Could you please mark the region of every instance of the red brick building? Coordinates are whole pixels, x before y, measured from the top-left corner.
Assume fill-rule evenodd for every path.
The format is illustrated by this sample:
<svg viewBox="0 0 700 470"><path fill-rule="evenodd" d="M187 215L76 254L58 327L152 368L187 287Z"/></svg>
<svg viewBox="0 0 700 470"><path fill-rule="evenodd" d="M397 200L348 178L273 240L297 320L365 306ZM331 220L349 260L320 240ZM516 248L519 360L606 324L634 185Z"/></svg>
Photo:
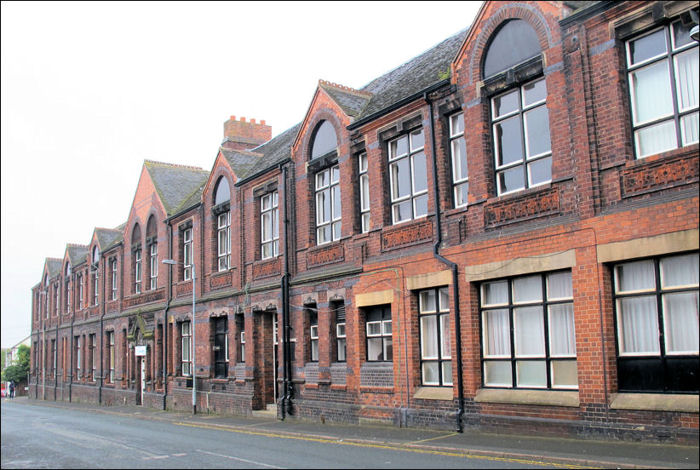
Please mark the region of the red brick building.
<svg viewBox="0 0 700 470"><path fill-rule="evenodd" d="M529 430L577 435L685 440L698 438L698 41L689 38L698 2L503 2L485 2L472 26L358 90L321 80L301 123L274 137L265 122L232 117L224 126L224 140L211 170L145 161L128 220L116 229L96 228L88 245L67 245L63 259L47 258L41 282L33 288L31 397L45 399L137 404L190 410L194 375L199 411L246 414L265 409L276 410L277 416L357 423L382 422L403 426Z"/></svg>

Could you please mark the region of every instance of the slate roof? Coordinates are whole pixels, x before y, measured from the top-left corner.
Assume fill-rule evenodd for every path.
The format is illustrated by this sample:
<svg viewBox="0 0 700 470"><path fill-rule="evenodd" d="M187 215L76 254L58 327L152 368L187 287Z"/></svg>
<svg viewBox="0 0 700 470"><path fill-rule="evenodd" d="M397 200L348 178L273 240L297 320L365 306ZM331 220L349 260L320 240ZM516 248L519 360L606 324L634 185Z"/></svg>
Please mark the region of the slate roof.
<svg viewBox="0 0 700 470"><path fill-rule="evenodd" d="M356 118L360 120L372 115L441 81L450 77L451 63L455 57L467 33L468 27L425 52L386 74L372 81L360 90L374 94L369 103Z"/></svg>
<svg viewBox="0 0 700 470"><path fill-rule="evenodd" d="M257 164L253 165L247 173L241 176L237 184L241 183L244 180L275 166L285 159L291 157L291 147L301 127L301 123L298 123L281 134L275 137L269 141L251 150L252 152L262 154L262 157L258 160Z"/></svg>
<svg viewBox="0 0 700 470"><path fill-rule="evenodd" d="M190 199L196 194L198 199L201 198L204 185L209 175L209 172L200 168L196 167L151 161L147 160L143 162L150 175L159 196L165 208L167 216L173 215Z"/></svg>
<svg viewBox="0 0 700 470"><path fill-rule="evenodd" d="M114 229L100 228L96 228L95 231L98 241L101 250L104 251L115 245L117 243L122 240L123 234L121 230Z"/></svg>
<svg viewBox="0 0 700 470"><path fill-rule="evenodd" d="M229 164L238 178L240 179L242 175L247 174L260 160L263 155L261 154L252 154L248 152L239 151L230 149L220 148L222 154Z"/></svg>
<svg viewBox="0 0 700 470"><path fill-rule="evenodd" d="M48 269L49 279L53 278L58 275L61 271L63 260L55 258L46 258L46 264Z"/></svg>
<svg viewBox="0 0 700 470"><path fill-rule="evenodd" d="M72 266L76 266L86 261L88 253L88 246L75 244L68 244L67 248L69 260Z"/></svg>
<svg viewBox="0 0 700 470"><path fill-rule="evenodd" d="M575 12L586 8L600 2L598 0L590 1L592 0L581 1L565 0L563 3L570 8Z"/></svg>
<svg viewBox="0 0 700 470"><path fill-rule="evenodd" d="M360 115L362 111L370 101L372 95L365 92L359 92L336 84L320 81L319 86L325 90L328 94L348 116L354 118Z"/></svg>

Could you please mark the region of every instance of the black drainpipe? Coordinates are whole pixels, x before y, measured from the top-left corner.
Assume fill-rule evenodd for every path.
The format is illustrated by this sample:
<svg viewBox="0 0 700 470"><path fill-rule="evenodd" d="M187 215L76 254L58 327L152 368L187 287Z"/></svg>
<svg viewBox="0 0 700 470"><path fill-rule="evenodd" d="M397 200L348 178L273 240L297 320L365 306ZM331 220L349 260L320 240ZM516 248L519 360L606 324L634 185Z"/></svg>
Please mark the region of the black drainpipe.
<svg viewBox="0 0 700 470"><path fill-rule="evenodd" d="M100 322L100 338L99 342L100 346L100 378L98 398L98 404L102 404L102 396L104 377L104 317L106 313L106 304L107 300L106 291L106 271L107 273L105 257L101 251L100 256L103 260L102 284L101 309ZM97 274L100 275L99 270L99 257L98 260Z"/></svg>
<svg viewBox="0 0 700 470"><path fill-rule="evenodd" d="M433 101L429 98L427 91L422 96L429 106L430 119L429 117L432 151L433 181L434 195L436 211L437 239L433 247L433 255L437 259L450 267L452 271L455 309L455 330L457 361L457 376L458 398L459 402L456 419L456 432L463 432L462 420L464 395L462 371L462 353L460 319L460 309L458 281L458 265L439 254L439 248L442 241L441 220L440 197L437 173L437 151L434 126Z"/></svg>
<svg viewBox="0 0 700 470"><path fill-rule="evenodd" d="M282 167L283 175L283 188L285 204L284 217L284 270L281 281L282 307L283 373L283 377L284 395L282 399L281 414L283 420L286 414L292 414L292 405L291 400L293 395L291 365L290 333L289 304L289 257L288 252L289 248L288 233L289 220L288 175L288 168L286 165Z"/></svg>
<svg viewBox="0 0 700 470"><path fill-rule="evenodd" d="M173 274L172 265L169 265L168 274L168 287L166 292L167 296L167 300L163 318L163 336L162 340L163 368L162 372L163 376L163 388L164 392L163 397L163 410L167 410L167 400L168 378L167 374L168 366L168 314L172 298ZM173 241L171 221L168 218L167 222L168 240L168 259L173 259Z"/></svg>

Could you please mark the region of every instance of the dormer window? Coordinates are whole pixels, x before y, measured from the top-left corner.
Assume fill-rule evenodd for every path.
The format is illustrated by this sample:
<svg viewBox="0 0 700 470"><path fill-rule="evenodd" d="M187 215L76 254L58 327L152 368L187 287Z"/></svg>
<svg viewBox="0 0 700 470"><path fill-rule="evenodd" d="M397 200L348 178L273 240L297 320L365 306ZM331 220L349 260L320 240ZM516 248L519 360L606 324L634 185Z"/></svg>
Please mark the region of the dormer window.
<svg viewBox="0 0 700 470"><path fill-rule="evenodd" d="M230 207L226 207L226 203L230 203L230 188L226 177L221 177L217 184L215 192L215 207L221 208L216 217L217 237L217 249L218 271L227 271L230 267L231 240L230 233Z"/></svg>
<svg viewBox="0 0 700 470"><path fill-rule="evenodd" d="M334 127L327 121L322 121L316 130L314 135L311 156L312 159L324 156L332 152L337 150L338 142L337 136Z"/></svg>
<svg viewBox="0 0 700 470"><path fill-rule="evenodd" d="M316 240L319 245L339 240L341 236L341 216L340 167L337 162L338 139L334 127L327 121L321 121L314 133L311 155L312 160L319 159L311 166L315 172L314 179L314 185L316 228Z"/></svg>
<svg viewBox="0 0 700 470"><path fill-rule="evenodd" d="M66 313L70 312L71 308L71 264L67 262L65 272L65 309L64 309Z"/></svg>
<svg viewBox="0 0 700 470"><path fill-rule="evenodd" d="M99 300L99 284L98 280L99 276L99 250L97 246L94 246L92 253L92 263L94 271L93 276L93 304L98 306Z"/></svg>
<svg viewBox="0 0 700 470"><path fill-rule="evenodd" d="M426 216L428 209L428 194L426 160L424 149L424 135L422 129L418 129L389 142L388 151L392 209L392 223L396 224Z"/></svg>
<svg viewBox="0 0 700 470"><path fill-rule="evenodd" d="M278 197L278 192L274 191L264 195L260 199L261 221L261 247L262 259L265 259L278 256L279 252L279 220Z"/></svg>
<svg viewBox="0 0 700 470"><path fill-rule="evenodd" d="M142 290L142 269L141 234L140 227L137 223L134 227L132 235L132 262L133 284L133 292L138 295Z"/></svg>

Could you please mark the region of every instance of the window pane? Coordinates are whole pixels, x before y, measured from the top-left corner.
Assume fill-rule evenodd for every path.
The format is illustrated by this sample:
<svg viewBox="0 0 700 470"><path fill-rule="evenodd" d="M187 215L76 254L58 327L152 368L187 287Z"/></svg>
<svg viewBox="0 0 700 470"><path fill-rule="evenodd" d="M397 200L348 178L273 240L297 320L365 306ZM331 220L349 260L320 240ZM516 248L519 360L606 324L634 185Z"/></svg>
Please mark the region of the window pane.
<svg viewBox="0 0 700 470"><path fill-rule="evenodd" d="M370 336L374 336L381 335L381 322L370 322L366 324L367 331L367 335Z"/></svg>
<svg viewBox="0 0 700 470"><path fill-rule="evenodd" d="M324 243L330 241L331 241L330 236L330 225L326 225L318 228L317 233L317 243Z"/></svg>
<svg viewBox="0 0 700 470"><path fill-rule="evenodd" d="M698 285L699 281L699 254L691 254L689 255L675 256L662 259L660 264L662 287L685 286Z"/></svg>
<svg viewBox="0 0 700 470"><path fill-rule="evenodd" d="M428 385L439 385L439 375L438 362L423 362L422 367L422 383Z"/></svg>
<svg viewBox="0 0 700 470"><path fill-rule="evenodd" d="M575 388L578 386L577 373L577 361L551 361L551 383L553 388Z"/></svg>
<svg viewBox="0 0 700 470"><path fill-rule="evenodd" d="M510 356L510 326L508 309L500 309L498 310L483 311L483 332L484 357L495 357Z"/></svg>
<svg viewBox="0 0 700 470"><path fill-rule="evenodd" d="M401 197L408 196L411 194L410 181L410 176L409 159L407 158L393 163L390 165L392 180L392 198L397 199Z"/></svg>
<svg viewBox="0 0 700 470"><path fill-rule="evenodd" d="M442 380L444 385L451 385L453 384L452 377L452 365L451 361L443 361L442 364Z"/></svg>
<svg viewBox="0 0 700 470"><path fill-rule="evenodd" d="M667 52L665 34L665 30L661 29L651 34L636 40L630 42L629 44L631 64L632 65Z"/></svg>
<svg viewBox="0 0 700 470"><path fill-rule="evenodd" d="M490 282L482 284L482 305L486 306L489 305L499 305L508 303L508 285L507 281L499 281L495 282Z"/></svg>
<svg viewBox="0 0 700 470"><path fill-rule="evenodd" d="M448 288L442 288L440 289L439 290L439 308L441 312L449 311L450 307L449 302Z"/></svg>
<svg viewBox="0 0 700 470"><path fill-rule="evenodd" d="M639 130L634 134L637 141L637 147L638 159L650 155L652 155L677 148L676 132L674 121L667 121L651 126Z"/></svg>
<svg viewBox="0 0 700 470"><path fill-rule="evenodd" d="M431 315L429 316L425 316L420 318L421 334L421 357L424 359L438 359L437 332L437 319L435 315Z"/></svg>
<svg viewBox="0 0 700 470"><path fill-rule="evenodd" d="M369 210L369 185L368 176L365 174L360 176L361 198L361 211Z"/></svg>
<svg viewBox="0 0 700 470"><path fill-rule="evenodd" d="M398 157L404 155L408 153L408 138L409 137L405 136L390 143L390 158Z"/></svg>
<svg viewBox="0 0 700 470"><path fill-rule="evenodd" d="M416 150L423 147L424 145L424 136L423 131L421 128L420 130L413 132L410 134L411 142L411 151Z"/></svg>
<svg viewBox="0 0 700 470"><path fill-rule="evenodd" d="M646 290L651 290L655 289L655 281L654 262L651 260L620 264L616 268L616 286L618 292L624 292Z"/></svg>
<svg viewBox="0 0 700 470"><path fill-rule="evenodd" d="M427 214L428 204L428 198L427 194L414 198L414 205L415 217L419 217L423 216Z"/></svg>
<svg viewBox="0 0 700 470"><path fill-rule="evenodd" d="M517 167L498 173L498 177L499 189L501 194L518 190L524 189L525 185L524 180L523 170L522 166L517 166Z"/></svg>
<svg viewBox="0 0 700 470"><path fill-rule="evenodd" d="M461 134L464 132L464 117L463 112L455 115L451 116L450 121L450 135L453 136Z"/></svg>
<svg viewBox="0 0 700 470"><path fill-rule="evenodd" d="M498 167L523 160L522 147L522 141L520 116L517 115L494 124L494 134L496 142L497 152L498 157L497 162Z"/></svg>
<svg viewBox="0 0 700 470"><path fill-rule="evenodd" d="M699 141L699 131L700 123L698 117L698 113L696 112L682 117L680 123L681 127L682 143L685 146Z"/></svg>
<svg viewBox="0 0 700 470"><path fill-rule="evenodd" d="M393 359L393 353L392 338L390 337L386 338L385 336L384 341L384 355L383 360L388 361L392 361Z"/></svg>
<svg viewBox="0 0 700 470"><path fill-rule="evenodd" d="M571 298L573 297L571 276L571 271L567 271L547 275L547 297L549 300L558 299Z"/></svg>
<svg viewBox="0 0 700 470"><path fill-rule="evenodd" d="M535 307L527 307L514 309L515 343L515 353L516 357L531 356L544 356L545 352L544 343L544 328L542 310L540 305Z"/></svg>
<svg viewBox="0 0 700 470"><path fill-rule="evenodd" d="M542 280L541 276L537 275L535 276L531 276L516 278L513 282L513 303L517 303L537 301L542 301Z"/></svg>
<svg viewBox="0 0 700 470"><path fill-rule="evenodd" d="M335 222L332 224L333 240L337 240L340 239L341 235L341 222Z"/></svg>
<svg viewBox="0 0 700 470"><path fill-rule="evenodd" d="M434 290L420 291L420 303L419 307L421 313L436 312L436 296Z"/></svg>
<svg viewBox="0 0 700 470"><path fill-rule="evenodd" d="M690 37L690 25L684 26L680 21L672 24L672 31L674 48L677 49L683 46L692 42L692 40Z"/></svg>
<svg viewBox="0 0 700 470"><path fill-rule="evenodd" d="M468 183L462 183L462 184L455 186L455 206L465 206L468 202Z"/></svg>
<svg viewBox="0 0 700 470"><path fill-rule="evenodd" d="M411 201L410 200L397 204L393 204L393 210L394 222L399 222L407 220L410 220L412 216L411 211Z"/></svg>
<svg viewBox="0 0 700 470"><path fill-rule="evenodd" d="M363 172L367 171L368 165L368 161L367 154L361 154L359 157L359 172Z"/></svg>
<svg viewBox="0 0 700 470"><path fill-rule="evenodd" d="M634 98L633 105L633 115L635 124L639 124L667 116L673 113L673 106L672 102L670 80L668 68L668 62L664 60L635 71L631 73L631 84Z"/></svg>
<svg viewBox="0 0 700 470"><path fill-rule="evenodd" d="M485 385L492 386L505 386L512 387L512 371L510 362L500 361L484 361L484 379Z"/></svg>
<svg viewBox="0 0 700 470"><path fill-rule="evenodd" d="M331 190L332 192L333 211L332 215L333 221L341 217L341 204L340 185L334 185Z"/></svg>
<svg viewBox="0 0 700 470"><path fill-rule="evenodd" d="M500 96L493 99L493 117L495 118L509 113L515 111L519 109L519 94L517 89L511 92Z"/></svg>
<svg viewBox="0 0 700 470"><path fill-rule="evenodd" d="M440 322L441 354L441 358L447 359L451 358L450 331L449 315L440 315Z"/></svg>
<svg viewBox="0 0 700 470"><path fill-rule="evenodd" d="M620 353L653 354L659 354L657 305L655 296L644 296L618 299L617 303L618 313L618 333Z"/></svg>
<svg viewBox="0 0 700 470"><path fill-rule="evenodd" d="M538 155L550 152L551 150L548 110L545 105L534 108L524 114L527 146L527 154L528 158Z"/></svg>
<svg viewBox="0 0 700 470"><path fill-rule="evenodd" d="M328 170L326 170L318 173L317 172L316 179L316 189L320 189L328 185L329 183L329 177L328 179L329 174Z"/></svg>
<svg viewBox="0 0 700 470"><path fill-rule="evenodd" d="M271 215L269 212L262 215L262 240L266 241L271 239Z"/></svg>
<svg viewBox="0 0 700 470"><path fill-rule="evenodd" d="M667 353L698 353L698 328L700 327L698 320L699 303L698 292L683 292L685 293L667 294L663 295L665 345Z"/></svg>
<svg viewBox="0 0 700 470"><path fill-rule="evenodd" d="M549 340L550 356L555 357L559 357L576 356L575 332L573 304L567 303L565 304L557 304L548 306L549 332Z"/></svg>
<svg viewBox="0 0 700 470"><path fill-rule="evenodd" d="M516 365L517 381L517 385L521 387L546 387L546 363L543 361L517 361Z"/></svg>
<svg viewBox="0 0 700 470"><path fill-rule="evenodd" d="M537 102L545 100L547 96L546 88L546 84L544 79L538 81L527 84L523 86L523 98L524 106L526 107Z"/></svg>
<svg viewBox="0 0 700 470"><path fill-rule="evenodd" d="M533 186L545 183L551 181L551 157L549 157L540 159L528 164L528 173L530 186Z"/></svg>
<svg viewBox="0 0 700 470"><path fill-rule="evenodd" d="M370 227L370 215L369 213L366 213L362 214L362 231L363 233L369 231Z"/></svg>
<svg viewBox="0 0 700 470"><path fill-rule="evenodd" d="M425 154L421 152L412 156L413 168L413 190L414 194L422 191L427 190L427 180L426 163Z"/></svg>
<svg viewBox="0 0 700 470"><path fill-rule="evenodd" d="M468 170L466 156L466 145L464 137L460 137L452 141L451 146L452 152L454 177L455 181L466 179L468 176Z"/></svg>
<svg viewBox="0 0 700 470"><path fill-rule="evenodd" d="M339 180L339 166L335 166L330 169L331 177L331 183L337 183Z"/></svg>
<svg viewBox="0 0 700 470"><path fill-rule="evenodd" d="M698 73L699 67L699 62L698 58L699 54L697 47L675 56L676 78L676 86L679 110L681 112L698 107L698 102L700 74Z"/></svg>

